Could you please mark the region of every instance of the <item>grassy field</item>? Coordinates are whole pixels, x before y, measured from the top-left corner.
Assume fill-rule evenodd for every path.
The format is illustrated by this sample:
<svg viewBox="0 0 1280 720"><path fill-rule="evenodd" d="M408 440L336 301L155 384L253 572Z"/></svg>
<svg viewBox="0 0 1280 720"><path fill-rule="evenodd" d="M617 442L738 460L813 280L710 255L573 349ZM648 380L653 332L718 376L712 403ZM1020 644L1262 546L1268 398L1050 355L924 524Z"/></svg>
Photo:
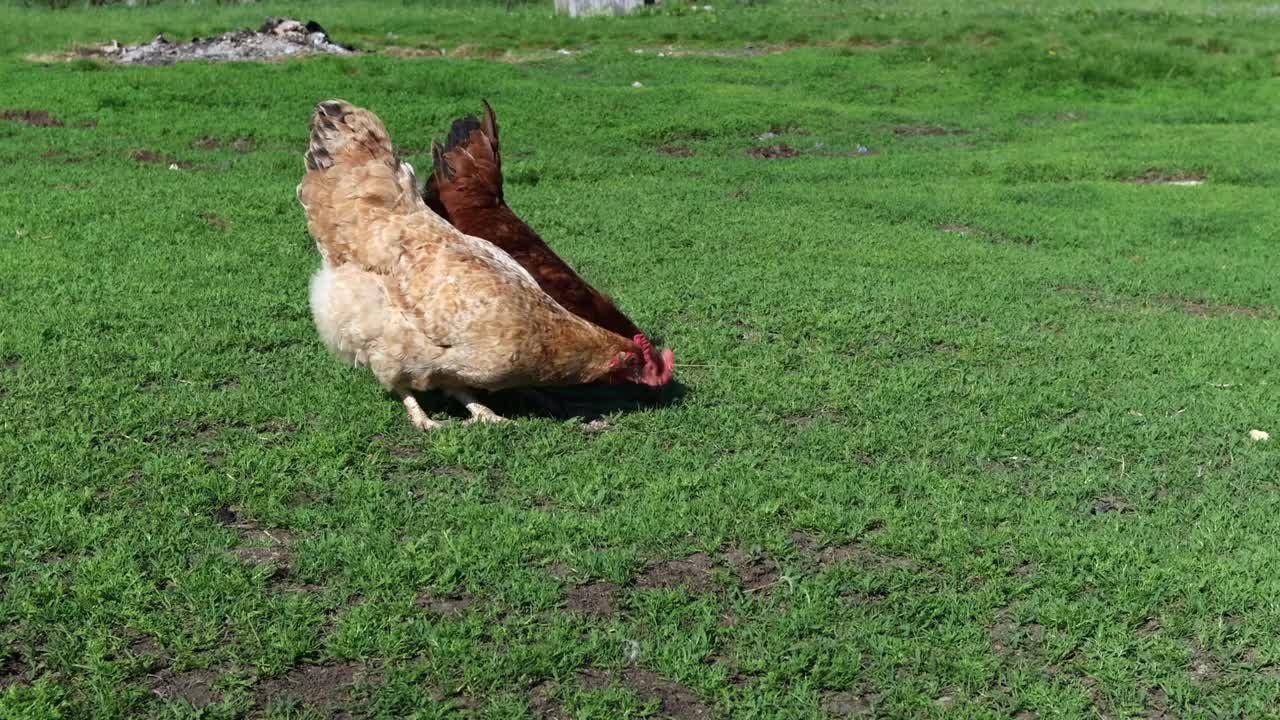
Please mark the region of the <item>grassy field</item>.
<svg viewBox="0 0 1280 720"><path fill-rule="evenodd" d="M1275 441L1251 442L1251 429L1278 433L1280 160L1280 8L1249 2L845 2L787 0L580 22L551 18L547 3L375 3L367 1L0 11L0 112L7 110L0 131L0 718L340 717L345 710L387 718L1266 717L1280 704L1280 456ZM451 118L491 100L503 125L508 201L583 273L677 352L679 389L585 431L582 420L522 414L515 423L418 433L367 372L342 367L321 348L307 310L307 280L319 261L295 197L311 106L333 96L373 108L420 170ZM319 20L335 39L376 52L352 58L150 68L28 60L82 43L204 34L258 24L267 13Z"/></svg>

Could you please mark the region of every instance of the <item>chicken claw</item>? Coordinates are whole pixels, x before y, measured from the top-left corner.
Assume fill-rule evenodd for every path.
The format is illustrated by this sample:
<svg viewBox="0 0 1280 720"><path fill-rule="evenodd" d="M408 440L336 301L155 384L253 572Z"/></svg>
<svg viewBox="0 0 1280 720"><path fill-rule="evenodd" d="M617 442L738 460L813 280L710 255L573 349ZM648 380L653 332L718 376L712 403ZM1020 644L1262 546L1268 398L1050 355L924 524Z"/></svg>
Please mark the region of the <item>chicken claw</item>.
<svg viewBox="0 0 1280 720"><path fill-rule="evenodd" d="M506 423L506 419L498 415L488 407L480 403L474 395L464 390L453 390L449 393L466 407L471 416L468 420L464 421L464 425L469 425L478 422L489 424Z"/></svg>
<svg viewBox="0 0 1280 720"><path fill-rule="evenodd" d="M402 395L403 404L408 412L412 424L420 430L427 431L438 429L443 427L444 423L433 420L428 416L418 403L416 399L411 393L403 392Z"/></svg>

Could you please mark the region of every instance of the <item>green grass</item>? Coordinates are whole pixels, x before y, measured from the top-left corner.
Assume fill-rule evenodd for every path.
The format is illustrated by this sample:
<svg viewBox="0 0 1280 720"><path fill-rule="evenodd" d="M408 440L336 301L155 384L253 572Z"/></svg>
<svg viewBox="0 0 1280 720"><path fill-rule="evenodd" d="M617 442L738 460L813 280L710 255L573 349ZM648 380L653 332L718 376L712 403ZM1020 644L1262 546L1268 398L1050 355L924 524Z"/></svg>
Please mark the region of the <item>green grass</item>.
<svg viewBox="0 0 1280 720"><path fill-rule="evenodd" d="M0 8L0 109L47 109L65 128L0 122L0 677L0 717L324 717L327 701L353 701L377 717L535 717L548 706L578 719L661 715L645 671L682 687L718 716L735 718L904 717L1264 717L1280 702L1279 459L1275 442L1250 442L1249 429L1280 433L1277 404L1280 121L1280 12L1246 2L947 3L714 2L714 13L655 12L618 21L553 19L545 5L278 3L52 11ZM510 204L684 363L676 402L610 416L604 434L548 417L420 434L365 371L343 368L321 348L307 312L307 279L319 262L294 195L312 104L339 96L375 110L421 169L451 118L491 100L503 125ZM513 50L520 62L368 56L278 63L131 68L23 60L77 43L205 34L258 23L268 13L318 19L340 43ZM1204 176L1198 188L1123 182L1151 170ZM565 605L585 587L614 595L613 607L587 614ZM757 160L745 150L782 141L804 152L794 159ZM273 690L331 671L342 676L294 699ZM192 147L202 137L251 139L253 152ZM181 172L132 159L140 149L192 164ZM896 126L962 128L967 134L903 135ZM734 52L658 58L665 45ZM726 545L756 556L755 566L736 567ZM744 54L746 45L792 47L778 54ZM657 154L658 146L689 147L688 159ZM651 566L696 554L690 568ZM744 587L737 570L764 578Z"/></svg>

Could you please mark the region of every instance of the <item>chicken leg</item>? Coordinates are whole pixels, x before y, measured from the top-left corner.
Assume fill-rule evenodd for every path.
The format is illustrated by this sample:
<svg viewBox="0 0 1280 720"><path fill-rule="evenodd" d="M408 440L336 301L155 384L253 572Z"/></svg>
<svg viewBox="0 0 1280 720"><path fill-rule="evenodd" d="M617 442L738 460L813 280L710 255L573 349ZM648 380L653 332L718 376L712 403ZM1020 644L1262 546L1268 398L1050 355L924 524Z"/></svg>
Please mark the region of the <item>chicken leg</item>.
<svg viewBox="0 0 1280 720"><path fill-rule="evenodd" d="M491 423L505 423L506 419L498 415L486 406L480 403L473 393L464 389L456 388L448 390L448 394L465 406L471 416L464 424L472 424L476 422Z"/></svg>
<svg viewBox="0 0 1280 720"><path fill-rule="evenodd" d="M432 420L421 407L413 395L411 391L404 390L400 390L403 403L408 413L412 424L419 429L425 431L429 431L441 428L445 424L438 421Z"/></svg>

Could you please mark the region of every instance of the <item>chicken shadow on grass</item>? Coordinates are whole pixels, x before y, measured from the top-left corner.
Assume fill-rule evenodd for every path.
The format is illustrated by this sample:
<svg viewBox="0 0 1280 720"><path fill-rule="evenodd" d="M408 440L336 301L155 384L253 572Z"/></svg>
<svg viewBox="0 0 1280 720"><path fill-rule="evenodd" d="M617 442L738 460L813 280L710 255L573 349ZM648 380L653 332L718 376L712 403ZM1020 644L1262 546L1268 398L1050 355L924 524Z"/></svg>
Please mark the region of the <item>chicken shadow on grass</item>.
<svg viewBox="0 0 1280 720"><path fill-rule="evenodd" d="M597 384L547 388L507 390L489 393L477 392L482 402L497 414L509 420L536 418L548 418L563 421L575 419L591 422L616 413L641 412L679 404L687 391L683 383L673 380L663 386L656 388L632 384ZM422 408L431 416L448 415L450 420L458 421L468 419L469 415L463 406L439 392L415 393ZM393 394L387 393L387 399L395 399Z"/></svg>

